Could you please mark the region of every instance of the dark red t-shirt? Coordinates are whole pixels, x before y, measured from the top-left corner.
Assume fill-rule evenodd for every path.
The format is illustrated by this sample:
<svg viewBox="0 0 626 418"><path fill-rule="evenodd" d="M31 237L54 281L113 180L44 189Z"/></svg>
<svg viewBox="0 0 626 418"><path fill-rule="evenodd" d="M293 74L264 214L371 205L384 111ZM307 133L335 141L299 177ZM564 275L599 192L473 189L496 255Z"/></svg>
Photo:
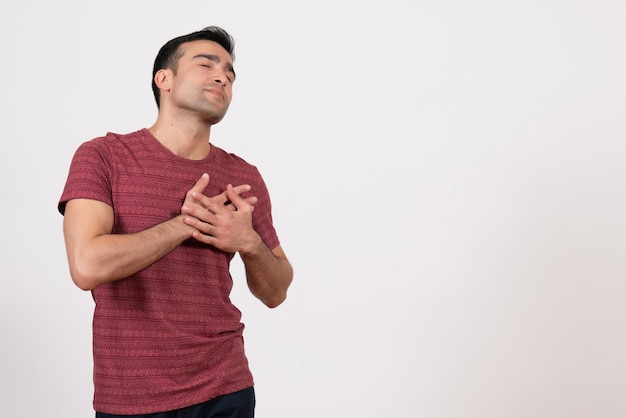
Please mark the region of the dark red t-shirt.
<svg viewBox="0 0 626 418"><path fill-rule="evenodd" d="M94 378L94 407L97 411L121 415L150 413L171 410L195 404L252 386L253 380L244 351L240 311L232 304L229 297L233 285L228 266L234 254L223 252L193 240L188 240L157 262L126 279L98 286L92 292L95 303L93 324ZM238 157L212 145L208 156L202 160L189 160L174 155L157 141L147 129L125 135L111 134L83 143L74 155L65 187L59 202L59 212L64 213L66 201L77 198L92 199L104 202L113 208L115 219L112 233L119 234L138 232L178 215L186 193L205 172L210 174L209 185L204 193L209 197L223 192L228 184L250 184L250 194L258 198L253 215L253 226L270 249L277 248L279 241L272 223L270 198L263 180L256 167Z"/></svg>

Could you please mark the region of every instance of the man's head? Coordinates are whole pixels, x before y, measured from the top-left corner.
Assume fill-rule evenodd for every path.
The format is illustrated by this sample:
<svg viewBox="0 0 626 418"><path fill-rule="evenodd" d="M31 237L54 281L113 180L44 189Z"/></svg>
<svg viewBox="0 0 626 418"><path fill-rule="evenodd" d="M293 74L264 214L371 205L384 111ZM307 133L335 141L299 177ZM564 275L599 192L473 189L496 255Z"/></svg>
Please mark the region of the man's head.
<svg viewBox="0 0 626 418"><path fill-rule="evenodd" d="M180 45L195 41L211 41L216 43L225 49L233 61L234 59L234 40L226 31L219 27L215 26L210 26L201 30L175 38L167 42L159 51L155 59L152 75L152 88L157 106L160 109L160 90L155 81L155 77L158 71L162 69L169 69L176 75L178 67L178 62L183 53Z"/></svg>

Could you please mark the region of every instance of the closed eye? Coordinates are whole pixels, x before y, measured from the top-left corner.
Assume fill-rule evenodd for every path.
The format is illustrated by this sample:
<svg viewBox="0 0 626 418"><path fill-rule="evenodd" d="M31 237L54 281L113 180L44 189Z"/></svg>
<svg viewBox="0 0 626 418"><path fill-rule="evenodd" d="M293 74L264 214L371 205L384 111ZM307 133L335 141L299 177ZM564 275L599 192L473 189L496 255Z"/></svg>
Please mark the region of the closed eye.
<svg viewBox="0 0 626 418"><path fill-rule="evenodd" d="M210 54L199 54L193 57L194 60L198 59L203 60L200 65L207 68L213 68L213 63L220 63L221 60L218 56ZM227 63L223 66L226 72L232 75L232 76L227 77L231 83L235 81L236 75L232 63Z"/></svg>

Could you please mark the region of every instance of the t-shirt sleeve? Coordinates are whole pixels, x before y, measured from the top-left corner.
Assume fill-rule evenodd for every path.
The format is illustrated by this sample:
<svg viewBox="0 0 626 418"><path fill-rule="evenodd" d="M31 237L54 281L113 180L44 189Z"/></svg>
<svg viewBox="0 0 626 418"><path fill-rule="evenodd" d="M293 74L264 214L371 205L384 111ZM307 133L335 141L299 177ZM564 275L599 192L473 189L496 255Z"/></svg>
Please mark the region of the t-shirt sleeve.
<svg viewBox="0 0 626 418"><path fill-rule="evenodd" d="M72 159L66 183L58 204L58 211L63 215L65 211L66 203L70 200L79 198L97 200L113 206L110 176L111 172L106 147L99 143L97 139L92 141L86 142L79 146Z"/></svg>
<svg viewBox="0 0 626 418"><path fill-rule="evenodd" d="M251 190L251 194L257 197L258 201L253 212L253 226L268 247L268 248L273 249L279 246L280 242L273 224L271 202L268 190L259 172L258 174L260 181L255 189Z"/></svg>

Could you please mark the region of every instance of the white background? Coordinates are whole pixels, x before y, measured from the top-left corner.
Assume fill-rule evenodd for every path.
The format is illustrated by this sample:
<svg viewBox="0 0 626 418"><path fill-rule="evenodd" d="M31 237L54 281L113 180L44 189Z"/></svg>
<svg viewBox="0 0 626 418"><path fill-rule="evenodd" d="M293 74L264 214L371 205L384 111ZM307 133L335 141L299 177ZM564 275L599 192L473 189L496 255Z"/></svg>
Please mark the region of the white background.
<svg viewBox="0 0 626 418"><path fill-rule="evenodd" d="M265 308L245 289L238 257L233 266L236 284L233 299L245 315L247 351L256 380L258 418L359 417L495 418L626 417L626 3L617 0L443 1L133 1L84 2L62 0L5 2L0 6L2 216L0 220L0 415L7 417L91 417L91 296L72 285L68 272L57 205L72 154L80 143L111 131L123 133L152 125L157 113L150 87L152 62L160 46L171 38L215 23L235 36L237 81L229 115L213 131L211 141L260 167L272 194L277 231L297 273L287 301L275 311Z"/></svg>

